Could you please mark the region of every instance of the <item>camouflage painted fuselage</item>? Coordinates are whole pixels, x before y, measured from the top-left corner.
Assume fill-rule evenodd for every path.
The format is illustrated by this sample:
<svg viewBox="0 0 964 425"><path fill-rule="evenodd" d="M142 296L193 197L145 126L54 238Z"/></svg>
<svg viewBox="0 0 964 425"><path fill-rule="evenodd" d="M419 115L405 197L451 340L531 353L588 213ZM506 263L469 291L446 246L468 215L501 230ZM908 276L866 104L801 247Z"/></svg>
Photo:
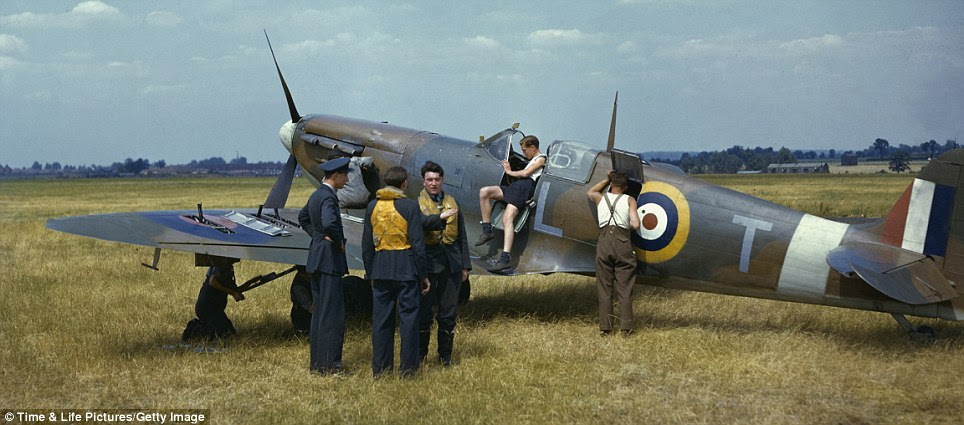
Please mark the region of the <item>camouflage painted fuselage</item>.
<svg viewBox="0 0 964 425"><path fill-rule="evenodd" d="M889 297L852 273L837 272L828 263L828 254L846 242L866 242L900 247L884 229L884 221L856 225L820 218L691 178L673 170L646 164L644 183L637 199L644 225L634 237L640 263L638 283L683 289L960 320L964 319L964 303L959 299L912 305ZM479 188L499 183L504 173L489 141L478 143L380 123L331 116L313 115L303 118L291 140L292 152L309 173L332 149L330 144L312 142L320 136L335 143L349 144L360 149L359 154L372 157L380 171L399 164L411 173L409 196L415 196L421 188L418 170L427 159L437 162L446 169L444 192L456 198L466 219L470 241L478 236L479 228L470 224L480 220L478 197ZM519 259L513 274L564 272L594 274L595 243L598 235L594 208L585 193L592 184L604 179L612 164L608 152L586 151L577 171L572 171L574 159L558 160L554 144L548 147L549 163L534 192L535 208L516 238L512 256ZM939 255L928 255L951 282L963 280L961 261L945 261L945 256L962 252L960 236L946 230L943 242L947 249ZM931 173L945 186L954 187L948 221L959 220L964 213L961 196L956 196L960 165L938 165L953 168ZM491 244L473 249L479 257L497 252L501 238L497 237ZM961 162L959 152L950 162Z"/></svg>

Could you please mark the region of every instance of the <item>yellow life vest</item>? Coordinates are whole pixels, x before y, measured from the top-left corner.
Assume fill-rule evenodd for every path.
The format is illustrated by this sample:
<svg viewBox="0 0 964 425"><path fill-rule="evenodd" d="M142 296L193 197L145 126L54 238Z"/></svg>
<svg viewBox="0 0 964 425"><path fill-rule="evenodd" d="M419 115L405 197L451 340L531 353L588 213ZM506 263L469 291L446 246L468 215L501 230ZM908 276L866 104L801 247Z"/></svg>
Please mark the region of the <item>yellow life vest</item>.
<svg viewBox="0 0 964 425"><path fill-rule="evenodd" d="M371 216L373 239L376 251L390 250L390 251L410 249L411 245L408 239L408 221L395 209L394 200L405 198L404 193L399 189L390 186L376 191L377 201Z"/></svg>
<svg viewBox="0 0 964 425"><path fill-rule="evenodd" d="M450 217L445 220L446 224L444 230L428 231L424 232L425 245L437 245L441 239L442 244L449 245L453 245L459 236L457 214ZM457 209L458 206L454 198L450 196L443 196L441 206L433 200L424 188L418 198L420 209L423 215L432 215L441 213L442 210Z"/></svg>

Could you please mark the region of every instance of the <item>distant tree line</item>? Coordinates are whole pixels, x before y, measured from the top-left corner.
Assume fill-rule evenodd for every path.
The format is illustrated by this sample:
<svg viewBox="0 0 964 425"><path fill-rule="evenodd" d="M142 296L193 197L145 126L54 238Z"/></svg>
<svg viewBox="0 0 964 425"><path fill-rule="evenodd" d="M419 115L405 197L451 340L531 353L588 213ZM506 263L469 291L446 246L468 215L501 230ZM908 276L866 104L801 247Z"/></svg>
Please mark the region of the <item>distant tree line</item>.
<svg viewBox="0 0 964 425"><path fill-rule="evenodd" d="M864 150L852 151L847 151L846 154L852 154L861 158L874 158L882 160L889 159L896 153L903 153L910 159L915 159L932 158L943 152L961 147L954 139L948 139L942 144L934 140L930 140L917 145L898 144L897 146L892 145L888 140L882 138L878 138Z"/></svg>
<svg viewBox="0 0 964 425"><path fill-rule="evenodd" d="M240 166L245 166L249 165L246 157L240 156L227 162L221 157L213 157L201 160L193 160L186 165L187 167L196 168L223 169L227 169L236 168ZM261 164L260 162L256 164ZM274 164L273 162L269 164Z"/></svg>
<svg viewBox="0 0 964 425"><path fill-rule="evenodd" d="M739 171L761 171L771 164L786 164L807 161L833 160L843 155L851 155L859 158L888 160L893 171L900 172L909 170L909 160L916 159L932 158L945 151L961 147L955 140L947 140L942 144L932 140L916 145L899 144L893 147L886 139L878 138L864 150L849 150L841 154L835 149L819 152L815 151L791 150L785 147L778 149L757 147L747 148L737 145L722 151L705 151L697 153L683 153L679 160L655 157L649 158L650 161L669 163L679 167L688 174L720 174L735 173Z"/></svg>
<svg viewBox="0 0 964 425"><path fill-rule="evenodd" d="M788 148L783 147L775 151L772 147L764 148L760 147L746 148L737 145L722 151L704 151L697 154L683 153L679 160L673 160L657 158L650 158L651 161L669 163L679 167L688 174L718 174L735 173L742 170L762 170L771 164L784 163L796 163L797 159Z"/></svg>
<svg viewBox="0 0 964 425"><path fill-rule="evenodd" d="M269 170L280 170L284 164L280 162L265 162L249 163L245 157L240 156L228 161L218 156L200 160L192 160L188 164L174 165L168 165L165 160L151 161L144 158L127 158L123 161L115 162L108 166L92 164L88 165L63 165L59 162L43 163L36 161L28 168L15 169L5 165L0 165L0 175L20 174L25 175L53 175L83 177L108 177L126 175L136 175L148 170L166 171L171 174L195 174L199 173L220 174L243 170L262 172Z"/></svg>

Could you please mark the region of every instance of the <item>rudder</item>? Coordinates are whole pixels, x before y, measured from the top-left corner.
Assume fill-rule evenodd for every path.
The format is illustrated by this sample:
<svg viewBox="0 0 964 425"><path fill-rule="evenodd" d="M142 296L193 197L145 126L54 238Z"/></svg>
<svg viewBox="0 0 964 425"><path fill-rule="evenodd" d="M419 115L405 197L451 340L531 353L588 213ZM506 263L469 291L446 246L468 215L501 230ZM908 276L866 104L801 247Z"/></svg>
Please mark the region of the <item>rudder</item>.
<svg viewBox="0 0 964 425"><path fill-rule="evenodd" d="M882 237L882 242L926 255L934 258L945 277L954 283L964 283L964 148L946 152L932 161L922 169L915 180L905 191L885 219Z"/></svg>

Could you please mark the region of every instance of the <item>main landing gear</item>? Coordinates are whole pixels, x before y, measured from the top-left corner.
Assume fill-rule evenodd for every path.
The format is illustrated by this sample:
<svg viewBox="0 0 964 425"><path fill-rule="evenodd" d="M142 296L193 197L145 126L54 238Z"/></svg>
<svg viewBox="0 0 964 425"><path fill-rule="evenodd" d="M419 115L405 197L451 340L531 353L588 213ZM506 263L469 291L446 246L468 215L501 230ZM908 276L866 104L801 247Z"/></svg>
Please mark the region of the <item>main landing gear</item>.
<svg viewBox="0 0 964 425"><path fill-rule="evenodd" d="M907 331L912 339L926 341L934 341L936 338L936 334L933 328L923 325L915 328L903 314L891 313L892 316L905 331Z"/></svg>

